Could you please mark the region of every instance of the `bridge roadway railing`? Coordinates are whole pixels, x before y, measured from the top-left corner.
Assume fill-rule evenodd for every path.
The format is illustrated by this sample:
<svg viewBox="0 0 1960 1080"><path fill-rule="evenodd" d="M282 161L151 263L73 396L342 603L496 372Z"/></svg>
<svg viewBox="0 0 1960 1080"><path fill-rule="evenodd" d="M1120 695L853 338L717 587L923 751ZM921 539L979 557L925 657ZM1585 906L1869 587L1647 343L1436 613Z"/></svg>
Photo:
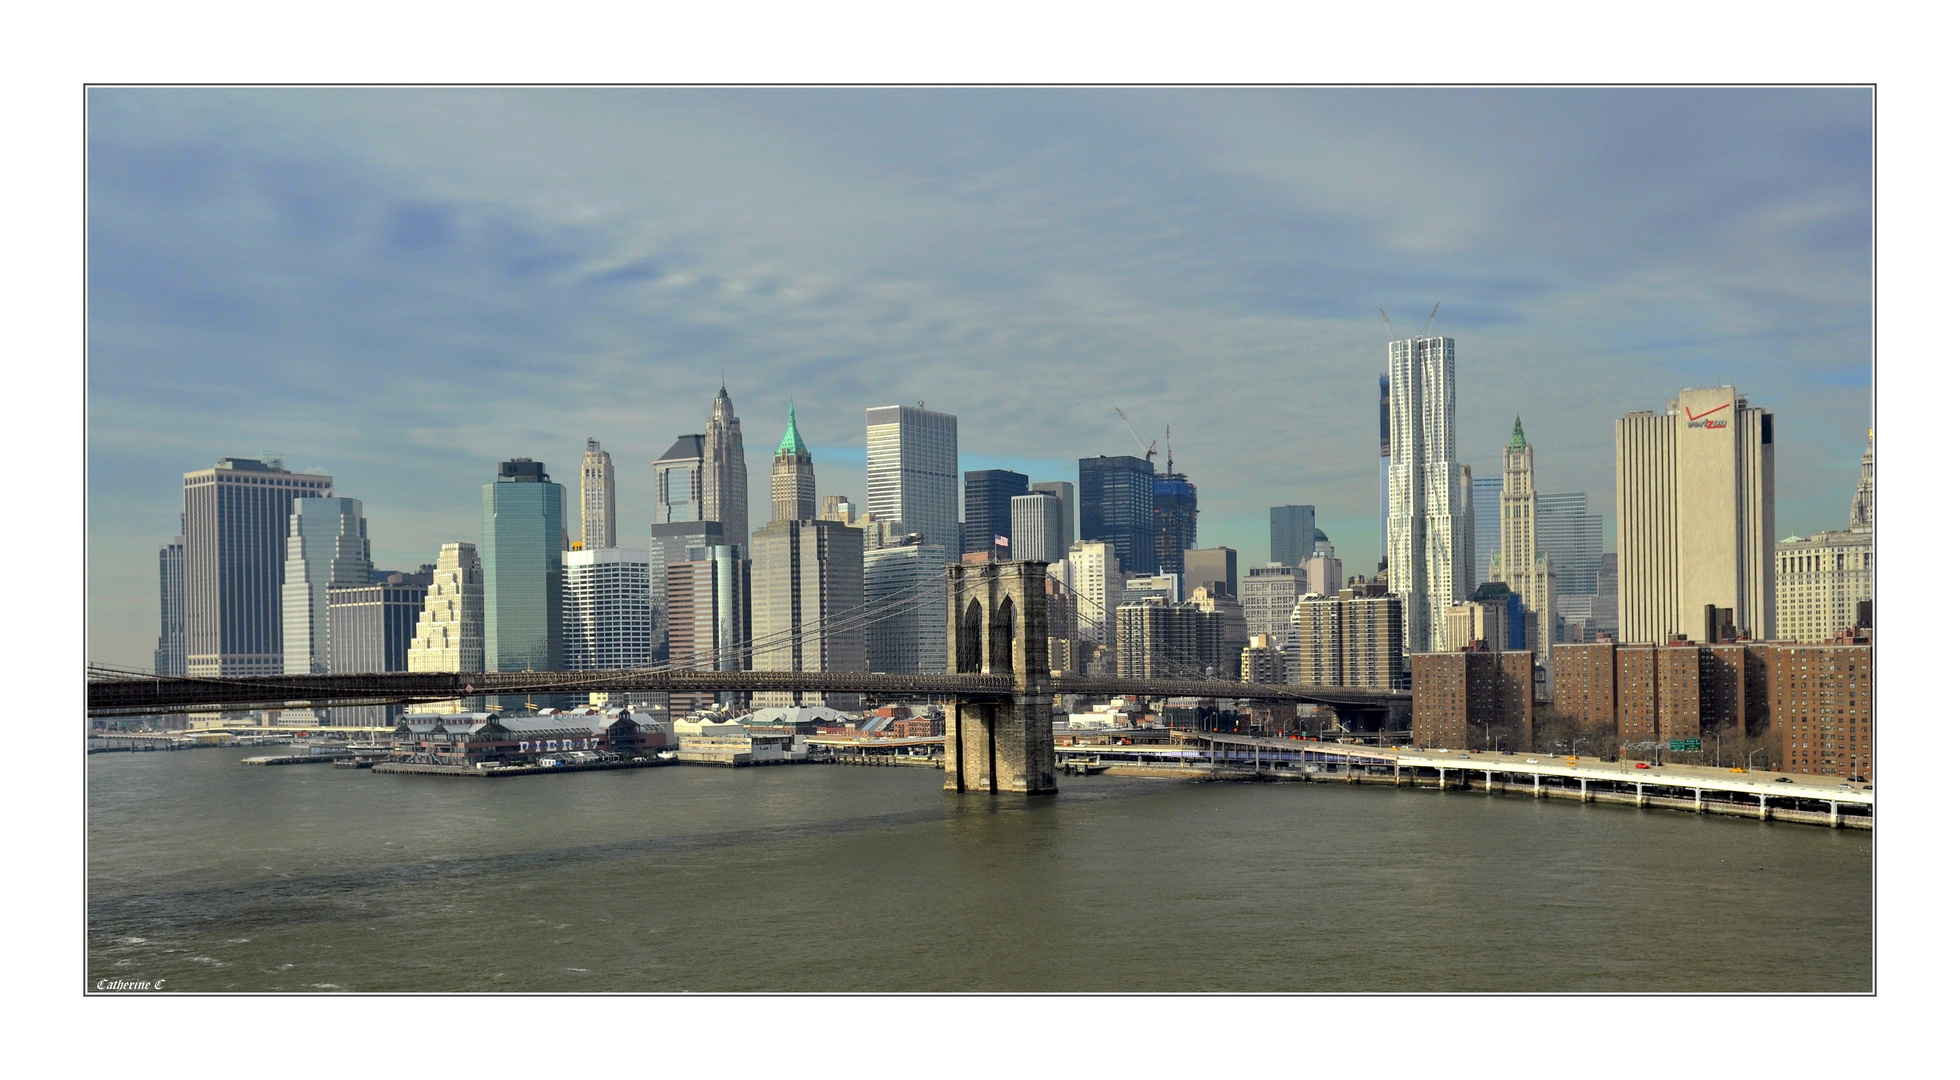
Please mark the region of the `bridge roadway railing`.
<svg viewBox="0 0 1960 1080"><path fill-rule="evenodd" d="M688 693L784 691L851 693L970 701L1001 700L1013 696L1011 676L980 674L897 675L872 673L662 670L617 670L613 671L469 673L415 672L239 677L152 677L118 672L93 674L88 684L87 711L91 717L175 712L411 703L496 695L608 692L619 693ZM1273 700L1367 708L1409 699L1406 693L1201 680L1108 678L1066 675L1049 678L1049 689L1056 694Z"/></svg>

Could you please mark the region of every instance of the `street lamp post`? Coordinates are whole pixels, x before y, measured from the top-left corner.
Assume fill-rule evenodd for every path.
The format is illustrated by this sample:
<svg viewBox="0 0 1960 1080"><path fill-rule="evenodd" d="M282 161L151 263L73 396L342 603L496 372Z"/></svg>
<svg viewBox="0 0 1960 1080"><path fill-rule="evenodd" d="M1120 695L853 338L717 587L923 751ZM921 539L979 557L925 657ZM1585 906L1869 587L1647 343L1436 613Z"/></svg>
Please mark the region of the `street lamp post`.
<svg viewBox="0 0 1960 1080"><path fill-rule="evenodd" d="M1746 760L1746 768L1753 769L1753 757L1758 753L1763 752L1765 748L1759 748L1750 752Z"/></svg>

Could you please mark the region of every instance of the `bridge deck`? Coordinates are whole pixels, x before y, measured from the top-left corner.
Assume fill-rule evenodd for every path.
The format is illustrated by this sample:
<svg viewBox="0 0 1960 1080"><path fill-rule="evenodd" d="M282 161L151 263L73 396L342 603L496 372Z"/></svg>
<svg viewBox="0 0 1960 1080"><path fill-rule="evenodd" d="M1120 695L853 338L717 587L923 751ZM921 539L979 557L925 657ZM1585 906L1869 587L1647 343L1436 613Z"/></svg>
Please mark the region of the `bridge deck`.
<svg viewBox="0 0 1960 1080"><path fill-rule="evenodd" d="M92 678L88 685L88 715L101 717L147 713L414 703L493 695L613 693L698 693L791 691L877 695L881 697L971 701L1006 700L1014 695L1013 678L1003 674L892 675L875 673L654 670L472 673L395 672L347 675L270 676L218 678L117 676ZM1396 692L1182 679L1124 679L1064 675L1046 677L1043 693L1107 696L1184 697L1286 701L1354 708L1384 708L1409 699L1407 692Z"/></svg>

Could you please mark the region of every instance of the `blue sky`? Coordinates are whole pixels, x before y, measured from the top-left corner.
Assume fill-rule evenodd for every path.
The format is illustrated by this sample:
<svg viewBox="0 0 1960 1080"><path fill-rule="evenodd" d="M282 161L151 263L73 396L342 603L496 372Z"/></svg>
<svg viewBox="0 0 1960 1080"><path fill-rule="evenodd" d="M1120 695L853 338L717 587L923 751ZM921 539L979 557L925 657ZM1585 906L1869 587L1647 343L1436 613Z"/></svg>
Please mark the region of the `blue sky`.
<svg viewBox="0 0 1960 1080"><path fill-rule="evenodd" d="M183 472L267 449L336 477L336 493L363 499L378 564L412 568L445 541L480 537L480 489L504 457L533 456L571 485L585 437L600 438L617 465L622 540L642 538L654 504L649 463L680 434L699 430L723 369L748 438L755 520L767 520L766 463L793 395L823 492L863 498L863 409L916 399L960 415L963 468L1016 467L1042 479L1073 479L1076 457L1136 449L1110 407L1120 404L1153 439L1170 423L1179 465L1200 488L1200 541L1263 559L1267 506L1309 501L1353 571L1376 560L1375 379L1386 353L1380 306L1406 331L1440 301L1437 329L1456 338L1462 454L1480 473L1494 470L1514 413L1522 415L1545 490L1584 490L1611 515L1613 418L1664 404L1679 387L1729 382L1777 414L1778 534L1842 525L1871 411L1871 98L1858 90L195 90L91 90L89 97L89 629L92 660L146 667L155 636L155 546L175 532Z"/></svg>

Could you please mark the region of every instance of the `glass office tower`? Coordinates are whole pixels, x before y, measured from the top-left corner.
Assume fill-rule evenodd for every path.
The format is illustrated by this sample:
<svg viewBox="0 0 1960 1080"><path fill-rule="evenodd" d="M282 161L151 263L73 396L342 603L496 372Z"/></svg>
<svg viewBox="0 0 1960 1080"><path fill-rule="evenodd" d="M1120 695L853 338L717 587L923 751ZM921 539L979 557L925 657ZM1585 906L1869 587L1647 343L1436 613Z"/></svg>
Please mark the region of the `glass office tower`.
<svg viewBox="0 0 1960 1080"><path fill-rule="evenodd" d="M563 486L550 481L542 463L519 457L501 464L497 481L483 486L483 552L486 666L492 671L560 671L563 663L562 607L563 553L566 547Z"/></svg>

